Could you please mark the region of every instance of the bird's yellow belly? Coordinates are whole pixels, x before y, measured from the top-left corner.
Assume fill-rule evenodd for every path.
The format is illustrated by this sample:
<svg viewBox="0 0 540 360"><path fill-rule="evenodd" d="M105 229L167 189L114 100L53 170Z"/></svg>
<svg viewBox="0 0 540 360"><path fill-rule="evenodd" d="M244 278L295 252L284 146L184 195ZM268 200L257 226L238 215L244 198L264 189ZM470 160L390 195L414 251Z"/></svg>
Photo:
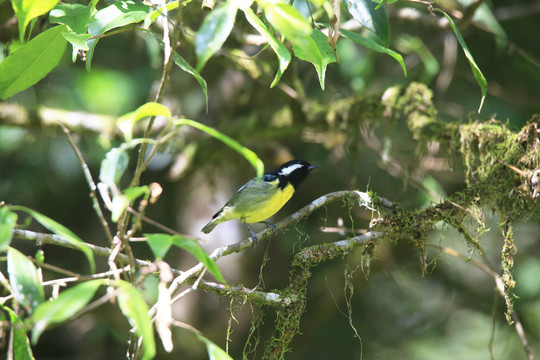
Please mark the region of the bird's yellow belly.
<svg viewBox="0 0 540 360"><path fill-rule="evenodd" d="M262 203L258 206L257 210L246 216L242 219L247 223L255 223L263 221L267 219L273 215L282 208L285 203L290 199L294 192L294 187L289 184L282 190L278 190L277 194L273 195L269 200Z"/></svg>

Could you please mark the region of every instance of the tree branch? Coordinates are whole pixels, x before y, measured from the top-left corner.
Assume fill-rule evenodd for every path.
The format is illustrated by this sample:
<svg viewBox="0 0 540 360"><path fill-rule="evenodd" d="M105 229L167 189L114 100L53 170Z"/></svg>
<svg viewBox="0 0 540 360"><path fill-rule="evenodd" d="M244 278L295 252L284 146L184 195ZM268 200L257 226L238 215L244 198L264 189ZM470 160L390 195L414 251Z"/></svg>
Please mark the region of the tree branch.
<svg viewBox="0 0 540 360"><path fill-rule="evenodd" d="M370 194L358 191L349 191L345 190L331 193L320 197L275 225L278 230L297 223L302 219L321 207L338 200L342 200L346 199L358 201L359 205L367 208L371 210L380 206L390 208L394 205L388 200L380 197L372 197ZM236 243L215 249L210 256L211 259L216 260L227 255L240 252L245 249L253 246L252 239L248 238ZM196 276L204 269L204 265L201 263L184 272L174 280L169 288L170 293L173 294L180 285L184 283L190 278ZM264 240L271 237L275 232L268 228L256 234L259 241Z"/></svg>
<svg viewBox="0 0 540 360"><path fill-rule="evenodd" d="M21 229L15 229L12 231L13 237L35 242L37 246L41 246L43 244L50 244L72 249L79 250L76 246L67 241L64 237L57 235L44 233L40 233ZM94 245L86 242L84 244L91 249L94 254L98 256L107 257L111 255L111 249ZM139 259L135 259L136 266L143 267L150 266L151 262ZM123 263L128 265L129 261L128 256L124 254L118 254L117 259Z"/></svg>

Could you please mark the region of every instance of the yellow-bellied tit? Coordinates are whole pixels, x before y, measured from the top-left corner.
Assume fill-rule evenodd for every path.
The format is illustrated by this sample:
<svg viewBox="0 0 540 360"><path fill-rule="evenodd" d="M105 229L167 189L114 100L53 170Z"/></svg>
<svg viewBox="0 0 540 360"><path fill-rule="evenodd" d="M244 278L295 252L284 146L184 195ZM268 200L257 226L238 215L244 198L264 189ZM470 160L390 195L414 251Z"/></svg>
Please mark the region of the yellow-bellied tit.
<svg viewBox="0 0 540 360"><path fill-rule="evenodd" d="M252 229L246 224L263 222L277 231L276 227L272 224L264 221L279 211L291 197L297 188L306 178L310 172L319 166L312 165L303 160L292 160L282 165L276 170L270 172L263 175L261 180L254 178L240 188L222 208L215 214L210 222L202 228L202 232L208 234L219 224L234 219L238 219L244 224L251 234L254 244L258 241Z"/></svg>

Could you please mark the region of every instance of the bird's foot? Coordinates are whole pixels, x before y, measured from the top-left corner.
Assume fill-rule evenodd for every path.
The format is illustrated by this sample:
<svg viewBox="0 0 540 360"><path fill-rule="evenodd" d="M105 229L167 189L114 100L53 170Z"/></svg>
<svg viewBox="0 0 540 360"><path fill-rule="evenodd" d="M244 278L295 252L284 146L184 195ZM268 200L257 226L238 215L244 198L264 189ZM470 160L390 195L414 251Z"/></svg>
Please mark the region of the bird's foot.
<svg viewBox="0 0 540 360"><path fill-rule="evenodd" d="M271 228L277 236L278 233L278 231L277 227L273 224L269 222L265 221L260 221L262 222L258 222L264 224Z"/></svg>
<svg viewBox="0 0 540 360"><path fill-rule="evenodd" d="M254 248L257 245L258 239L254 232L253 231L247 224L248 223L243 222L244 225L248 230L250 232Z"/></svg>

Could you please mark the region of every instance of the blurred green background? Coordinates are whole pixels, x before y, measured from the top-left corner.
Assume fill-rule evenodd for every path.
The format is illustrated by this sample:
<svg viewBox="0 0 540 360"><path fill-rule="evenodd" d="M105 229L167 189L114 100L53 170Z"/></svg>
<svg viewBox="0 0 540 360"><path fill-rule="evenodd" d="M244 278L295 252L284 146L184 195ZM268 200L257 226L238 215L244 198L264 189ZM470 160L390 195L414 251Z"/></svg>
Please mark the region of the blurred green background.
<svg viewBox="0 0 540 360"><path fill-rule="evenodd" d="M339 132L327 124L309 124L305 118L305 98L326 104L354 96L379 98L387 87L419 81L431 87L440 118L449 121L468 121L480 103L480 90L451 30L402 15L403 8L428 18L423 6L400 2L388 7L392 33L391 47L403 53L409 74L405 79L397 61L342 40L338 44L339 64L330 64L326 76L326 91L321 91L313 65L294 59L277 88L269 88L277 62L271 50L249 45L241 47L245 54L258 56L246 59L224 51L211 59L201 74L208 82L209 105L207 113L201 88L191 76L174 68L163 102L175 115L190 118L217 128L257 153L270 171L291 158L303 158L318 166L290 201L273 219L280 220L323 194L344 189L370 190L411 210L440 200L432 194L450 194L465 187L462 159L433 143L427 147L414 141L402 123L367 126L362 118L347 122ZM383 240L378 243L369 276L363 273L361 248L348 257L316 266L310 281L308 306L287 359L490 359L490 343L494 359L525 359L525 354L514 329L506 323L504 301L496 297L493 280L471 264L430 249L428 258L437 262L423 275L419 255L409 243L393 243ZM28 123L22 126L6 122L0 125L0 200L33 208L69 227L87 242L108 246L92 207L81 168L59 127ZM82 62L71 64L71 54L67 51L61 65L34 87L6 101L35 112L43 108L118 116L152 100L161 72L161 51L143 32L131 31L101 39L89 73ZM158 182L165 189L160 201L147 210L148 216L183 233L201 237L200 229L239 187L256 174L248 163L216 140L187 129L161 150L143 177L142 183ZM536 35L540 18L538 2L505 1L485 2L510 41L500 40L476 22L461 30L476 61L488 81L488 94L480 118L495 118L517 131L540 109L540 37ZM217 261L228 282L252 288L264 281L264 289L281 289L287 284L291 256L302 247L342 239L341 234L322 231L343 221L346 227L366 228L373 214L338 203L318 210L306 221L247 251ZM67 324L45 332L33 353L37 359L124 359L129 325L116 306L107 304ZM240 358L254 318L262 321L256 332L263 344L272 332L275 318L274 310L235 302L198 290L175 304L173 314L177 320L191 324L224 349L229 321L232 331L229 349L234 359ZM534 352L540 357L540 224L524 222L515 228L518 251L513 272L517 281L515 306ZM87 128L73 131L93 175L97 178L100 162L110 145L118 145L121 139ZM158 344L158 359L206 359L205 348L190 331L174 329L175 350L169 355ZM486 212L486 232L480 237L490 263L497 269L503 242L496 213ZM53 246L44 246L47 262L78 272L89 272L82 253ZM237 242L248 235L237 221L218 226L203 245L208 252L219 246ZM430 243L470 253L458 231L443 227L430 234ZM165 258L173 268L188 269L196 260L176 249ZM201 21L200 6L186 6L184 17L186 28L197 29ZM189 61L195 63L191 37L185 36L178 51ZM155 301L157 280L148 278L144 296ZM152 258L146 244L134 246L138 258ZM32 255L37 247L17 239L14 245ZM242 38L235 32L225 45L237 49ZM352 322L361 339L349 323L346 298L350 301ZM11 12L9 1L0 4L2 14ZM262 68L261 75L254 78L249 66ZM468 226L474 233L479 225L470 219ZM262 347L249 358L261 358ZM460 8L455 2L444 3L450 8ZM145 224L145 232L159 231ZM45 279L58 275L44 271ZM36 223L30 229L44 231ZM98 259L102 268L106 267L105 259ZM246 25L238 19L238 29ZM232 307L235 319L228 317Z"/></svg>

